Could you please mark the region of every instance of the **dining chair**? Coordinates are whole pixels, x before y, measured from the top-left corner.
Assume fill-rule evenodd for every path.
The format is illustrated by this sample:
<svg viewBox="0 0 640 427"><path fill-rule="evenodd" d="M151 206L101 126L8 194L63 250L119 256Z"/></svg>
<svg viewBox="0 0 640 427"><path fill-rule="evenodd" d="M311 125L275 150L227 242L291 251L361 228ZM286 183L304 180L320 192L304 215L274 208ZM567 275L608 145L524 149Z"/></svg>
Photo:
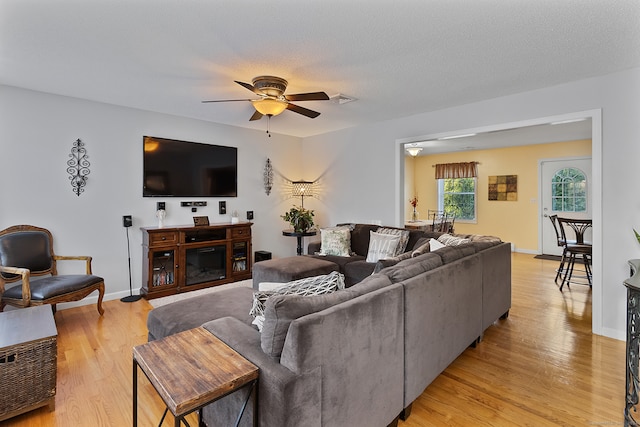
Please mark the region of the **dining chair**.
<svg viewBox="0 0 640 427"><path fill-rule="evenodd" d="M92 258L88 256L63 256L55 255L53 249L53 237L49 230L31 225L16 225L0 231L0 313L7 304L18 307L26 307L46 304L50 304L55 314L57 303L81 300L93 292L98 291L97 307L99 314L103 315L102 301L104 296L105 287L103 278L93 275L91 265ZM59 275L57 271L57 262L62 260L79 260L85 262L85 274L71 274ZM12 283L18 281L22 282L11 287L6 287L6 283ZM30 278L34 276L45 276L34 280Z"/></svg>
<svg viewBox="0 0 640 427"><path fill-rule="evenodd" d="M588 283L583 283L592 286L592 272L591 267L592 245L584 241L584 234L592 225L592 220L588 219L576 219L557 217L561 238L564 242L564 256L566 263L566 268L563 269L560 291L562 291L564 285L570 286L573 275L576 259L577 257L581 257L584 267L585 277ZM572 229L575 234L575 241L568 241L566 235L566 228Z"/></svg>
<svg viewBox="0 0 640 427"><path fill-rule="evenodd" d="M549 215L549 218L553 226L555 232L556 238L557 246L562 248L562 252L559 266L556 270L556 275L554 281L557 285L559 279L562 275L564 271L564 267L566 259L567 252L566 243L567 243L563 233L560 230L560 225L558 222L558 215Z"/></svg>

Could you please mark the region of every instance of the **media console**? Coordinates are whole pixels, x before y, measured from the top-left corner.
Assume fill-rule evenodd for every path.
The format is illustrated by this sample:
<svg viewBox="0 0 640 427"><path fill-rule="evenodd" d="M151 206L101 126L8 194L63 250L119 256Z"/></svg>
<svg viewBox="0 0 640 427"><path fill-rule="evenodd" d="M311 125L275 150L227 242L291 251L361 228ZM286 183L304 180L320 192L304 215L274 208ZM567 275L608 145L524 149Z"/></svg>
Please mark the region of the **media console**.
<svg viewBox="0 0 640 427"><path fill-rule="evenodd" d="M143 227L143 259L147 264L143 269L141 294L147 299L155 298L200 289L251 278L251 222L242 222L236 224L224 223L201 226Z"/></svg>

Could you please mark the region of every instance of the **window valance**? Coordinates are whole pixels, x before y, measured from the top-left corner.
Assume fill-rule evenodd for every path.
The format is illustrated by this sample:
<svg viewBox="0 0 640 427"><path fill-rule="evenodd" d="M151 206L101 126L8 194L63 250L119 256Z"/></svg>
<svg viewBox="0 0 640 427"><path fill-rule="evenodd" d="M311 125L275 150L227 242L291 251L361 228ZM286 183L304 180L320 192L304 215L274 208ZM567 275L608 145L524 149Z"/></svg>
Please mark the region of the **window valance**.
<svg viewBox="0 0 640 427"><path fill-rule="evenodd" d="M464 178L468 178L477 177L477 166L478 162L462 162L458 163L436 164L435 178L438 179Z"/></svg>

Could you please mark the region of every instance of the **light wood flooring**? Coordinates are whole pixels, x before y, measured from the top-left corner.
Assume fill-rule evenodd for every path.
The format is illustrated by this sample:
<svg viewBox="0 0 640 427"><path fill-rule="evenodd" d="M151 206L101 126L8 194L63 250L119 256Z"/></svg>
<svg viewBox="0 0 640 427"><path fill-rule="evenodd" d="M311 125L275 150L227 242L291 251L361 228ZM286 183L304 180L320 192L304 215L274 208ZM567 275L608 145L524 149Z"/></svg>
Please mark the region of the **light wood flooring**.
<svg viewBox="0 0 640 427"><path fill-rule="evenodd" d="M625 377L625 342L591 334L591 292L588 286L574 285L561 293L553 281L557 262L534 259L532 255L513 254L513 299L509 318L498 322L487 330L483 341L475 348L469 348L440 375L414 404L410 418L398 425L402 427L445 426L610 426L623 424ZM35 427L40 426L132 426L132 346L146 342L146 316L151 307L146 300L126 304L117 300L105 302L105 316L99 317L94 305L57 311L56 318L58 330L58 386L54 413L42 408L1 423L5 426ZM157 426L164 407L143 374L139 374L139 426ZM174 425L169 415L163 424ZM197 425L194 418L189 420L191 425Z"/></svg>

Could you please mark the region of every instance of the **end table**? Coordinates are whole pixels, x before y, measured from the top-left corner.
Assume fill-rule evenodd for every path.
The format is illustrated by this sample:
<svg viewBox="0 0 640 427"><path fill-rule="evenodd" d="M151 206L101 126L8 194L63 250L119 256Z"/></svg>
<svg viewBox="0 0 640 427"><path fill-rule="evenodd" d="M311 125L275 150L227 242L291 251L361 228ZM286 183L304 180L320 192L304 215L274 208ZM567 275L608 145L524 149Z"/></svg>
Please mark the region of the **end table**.
<svg viewBox="0 0 640 427"><path fill-rule="evenodd" d="M314 236L318 233L314 230L303 232L297 232L293 230L283 230L282 232L283 236L296 237L297 239L297 254L298 256L302 255L303 248L302 243L303 237Z"/></svg>
<svg viewBox="0 0 640 427"><path fill-rule="evenodd" d="M203 425L201 408L249 384L249 392L236 422L237 427L249 399L253 394L253 426L257 425L258 368L228 346L214 335L202 327L198 327L166 337L162 339L133 347L133 426L137 427L137 368L140 367L167 406L160 422L161 425L169 409L175 417L175 427L179 427L187 415L199 409L199 425Z"/></svg>

